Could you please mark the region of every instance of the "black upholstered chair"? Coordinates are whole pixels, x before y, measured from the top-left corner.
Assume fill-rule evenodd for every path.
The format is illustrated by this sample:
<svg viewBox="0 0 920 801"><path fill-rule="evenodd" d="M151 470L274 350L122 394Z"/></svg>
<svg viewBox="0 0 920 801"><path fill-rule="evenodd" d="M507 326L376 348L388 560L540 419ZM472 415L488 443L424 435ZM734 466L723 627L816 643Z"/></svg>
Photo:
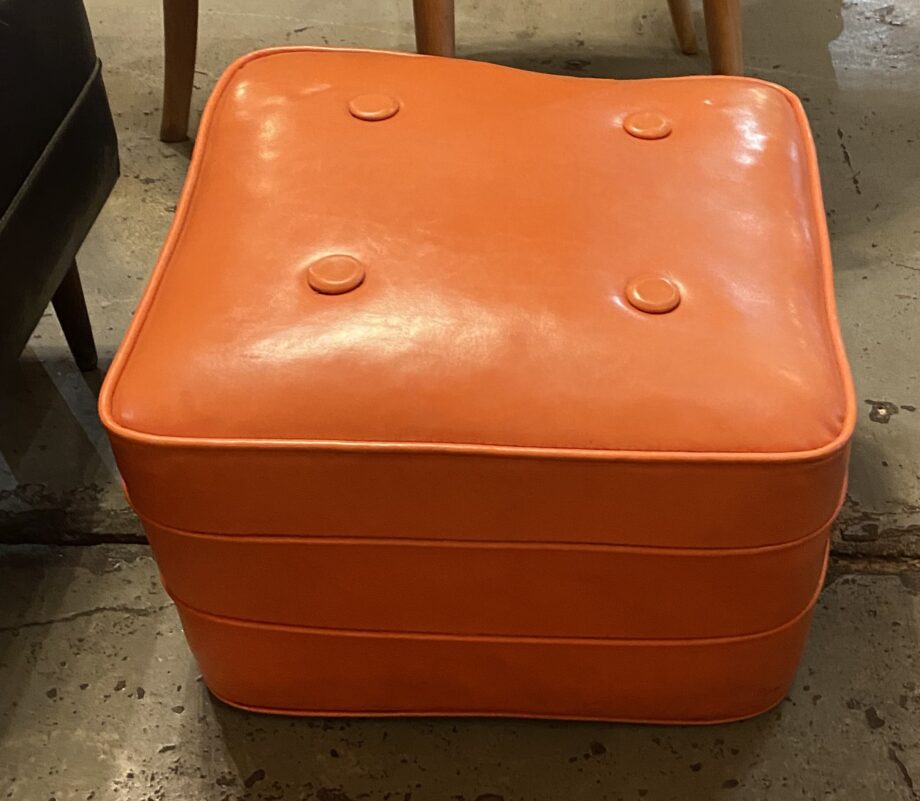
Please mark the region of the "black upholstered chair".
<svg viewBox="0 0 920 801"><path fill-rule="evenodd" d="M75 256L117 178L119 166L115 132L87 18L81 0L0 0L0 363L17 359L50 300L53 305L77 365L85 371L96 367L96 353Z"/></svg>

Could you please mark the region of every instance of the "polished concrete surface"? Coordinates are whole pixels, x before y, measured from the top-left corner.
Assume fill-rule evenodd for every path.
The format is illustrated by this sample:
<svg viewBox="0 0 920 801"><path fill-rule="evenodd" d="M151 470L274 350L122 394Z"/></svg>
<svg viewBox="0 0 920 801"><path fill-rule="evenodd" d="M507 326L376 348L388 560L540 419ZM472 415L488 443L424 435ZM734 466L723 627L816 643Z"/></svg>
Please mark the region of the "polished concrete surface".
<svg viewBox="0 0 920 801"><path fill-rule="evenodd" d="M511 801L515 799L920 799L920 396L920 1L744 0L748 72L787 85L803 97L818 142L844 334L856 377L860 414L853 450L851 488L836 536L833 568L798 682L782 706L752 722L698 729L500 721L340 721L275 719L238 713L213 700L202 686L148 552L143 545L59 546L63 543L141 541L140 530L121 493L110 451L94 410L102 372L82 375L74 368L53 315L45 317L13 374L0 383L0 542L50 543L8 546L0 550L0 798L36 801L254 799ZM161 70L161 17L157 0L87 0L121 143L123 175L79 257L104 369L115 351L172 217L192 144L166 145L157 140ZM522 0L458 2L459 55L544 71L622 78L707 72L706 56L684 57L673 48L665 0ZM221 70L233 57L258 47L302 43L412 49L411 3L313 0L215 0L203 4L193 123Z"/></svg>

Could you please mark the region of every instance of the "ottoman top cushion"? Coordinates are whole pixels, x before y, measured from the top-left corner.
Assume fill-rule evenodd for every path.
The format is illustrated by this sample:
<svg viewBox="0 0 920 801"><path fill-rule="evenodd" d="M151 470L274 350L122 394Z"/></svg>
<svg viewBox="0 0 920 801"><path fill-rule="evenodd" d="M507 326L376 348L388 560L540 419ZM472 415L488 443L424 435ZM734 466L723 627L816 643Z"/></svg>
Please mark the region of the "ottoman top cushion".
<svg viewBox="0 0 920 801"><path fill-rule="evenodd" d="M547 76L482 63L387 53L299 48L259 52L236 62L219 83L208 105L175 223L102 398L103 417L114 432L129 436L248 442L389 443L404 446L723 454L817 453L841 445L852 427L853 401L834 310L829 252L813 144L800 103L785 89L752 79L715 77L621 81Z"/></svg>

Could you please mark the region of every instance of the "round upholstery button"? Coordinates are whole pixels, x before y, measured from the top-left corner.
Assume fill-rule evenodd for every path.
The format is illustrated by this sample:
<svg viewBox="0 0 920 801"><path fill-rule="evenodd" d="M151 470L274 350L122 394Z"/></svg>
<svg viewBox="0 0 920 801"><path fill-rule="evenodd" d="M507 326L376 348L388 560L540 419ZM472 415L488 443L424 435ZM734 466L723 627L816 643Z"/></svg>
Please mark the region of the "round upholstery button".
<svg viewBox="0 0 920 801"><path fill-rule="evenodd" d="M307 279L310 287L318 293L334 295L348 292L360 286L365 277L365 269L361 262L349 255L329 255L314 262L307 268Z"/></svg>
<svg viewBox="0 0 920 801"><path fill-rule="evenodd" d="M398 99L385 94L364 94L354 98L348 103L349 112L358 119L366 121L379 121L391 118L399 111L400 105Z"/></svg>
<svg viewBox="0 0 920 801"><path fill-rule="evenodd" d="M679 289L670 279L657 275L643 275L634 278L627 283L626 290L626 297L630 304L637 309L646 313L659 314L670 312L679 305L681 298Z"/></svg>
<svg viewBox="0 0 920 801"><path fill-rule="evenodd" d="M631 135L637 138L649 140L661 139L668 136L672 129L671 121L663 115L657 112L637 112L627 116L623 122L624 129Z"/></svg>

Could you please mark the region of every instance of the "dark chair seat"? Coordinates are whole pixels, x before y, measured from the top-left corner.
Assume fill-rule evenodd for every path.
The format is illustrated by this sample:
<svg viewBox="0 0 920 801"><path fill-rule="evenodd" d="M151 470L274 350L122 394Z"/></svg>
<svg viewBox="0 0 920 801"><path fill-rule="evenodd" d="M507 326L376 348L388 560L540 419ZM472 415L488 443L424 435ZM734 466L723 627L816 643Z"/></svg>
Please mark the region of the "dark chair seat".
<svg viewBox="0 0 920 801"><path fill-rule="evenodd" d="M77 252L117 179L119 167L115 131L84 7L80 0L0 0L0 363L17 359L48 303L52 301L77 364L84 370L95 368L96 356L75 258Z"/></svg>

